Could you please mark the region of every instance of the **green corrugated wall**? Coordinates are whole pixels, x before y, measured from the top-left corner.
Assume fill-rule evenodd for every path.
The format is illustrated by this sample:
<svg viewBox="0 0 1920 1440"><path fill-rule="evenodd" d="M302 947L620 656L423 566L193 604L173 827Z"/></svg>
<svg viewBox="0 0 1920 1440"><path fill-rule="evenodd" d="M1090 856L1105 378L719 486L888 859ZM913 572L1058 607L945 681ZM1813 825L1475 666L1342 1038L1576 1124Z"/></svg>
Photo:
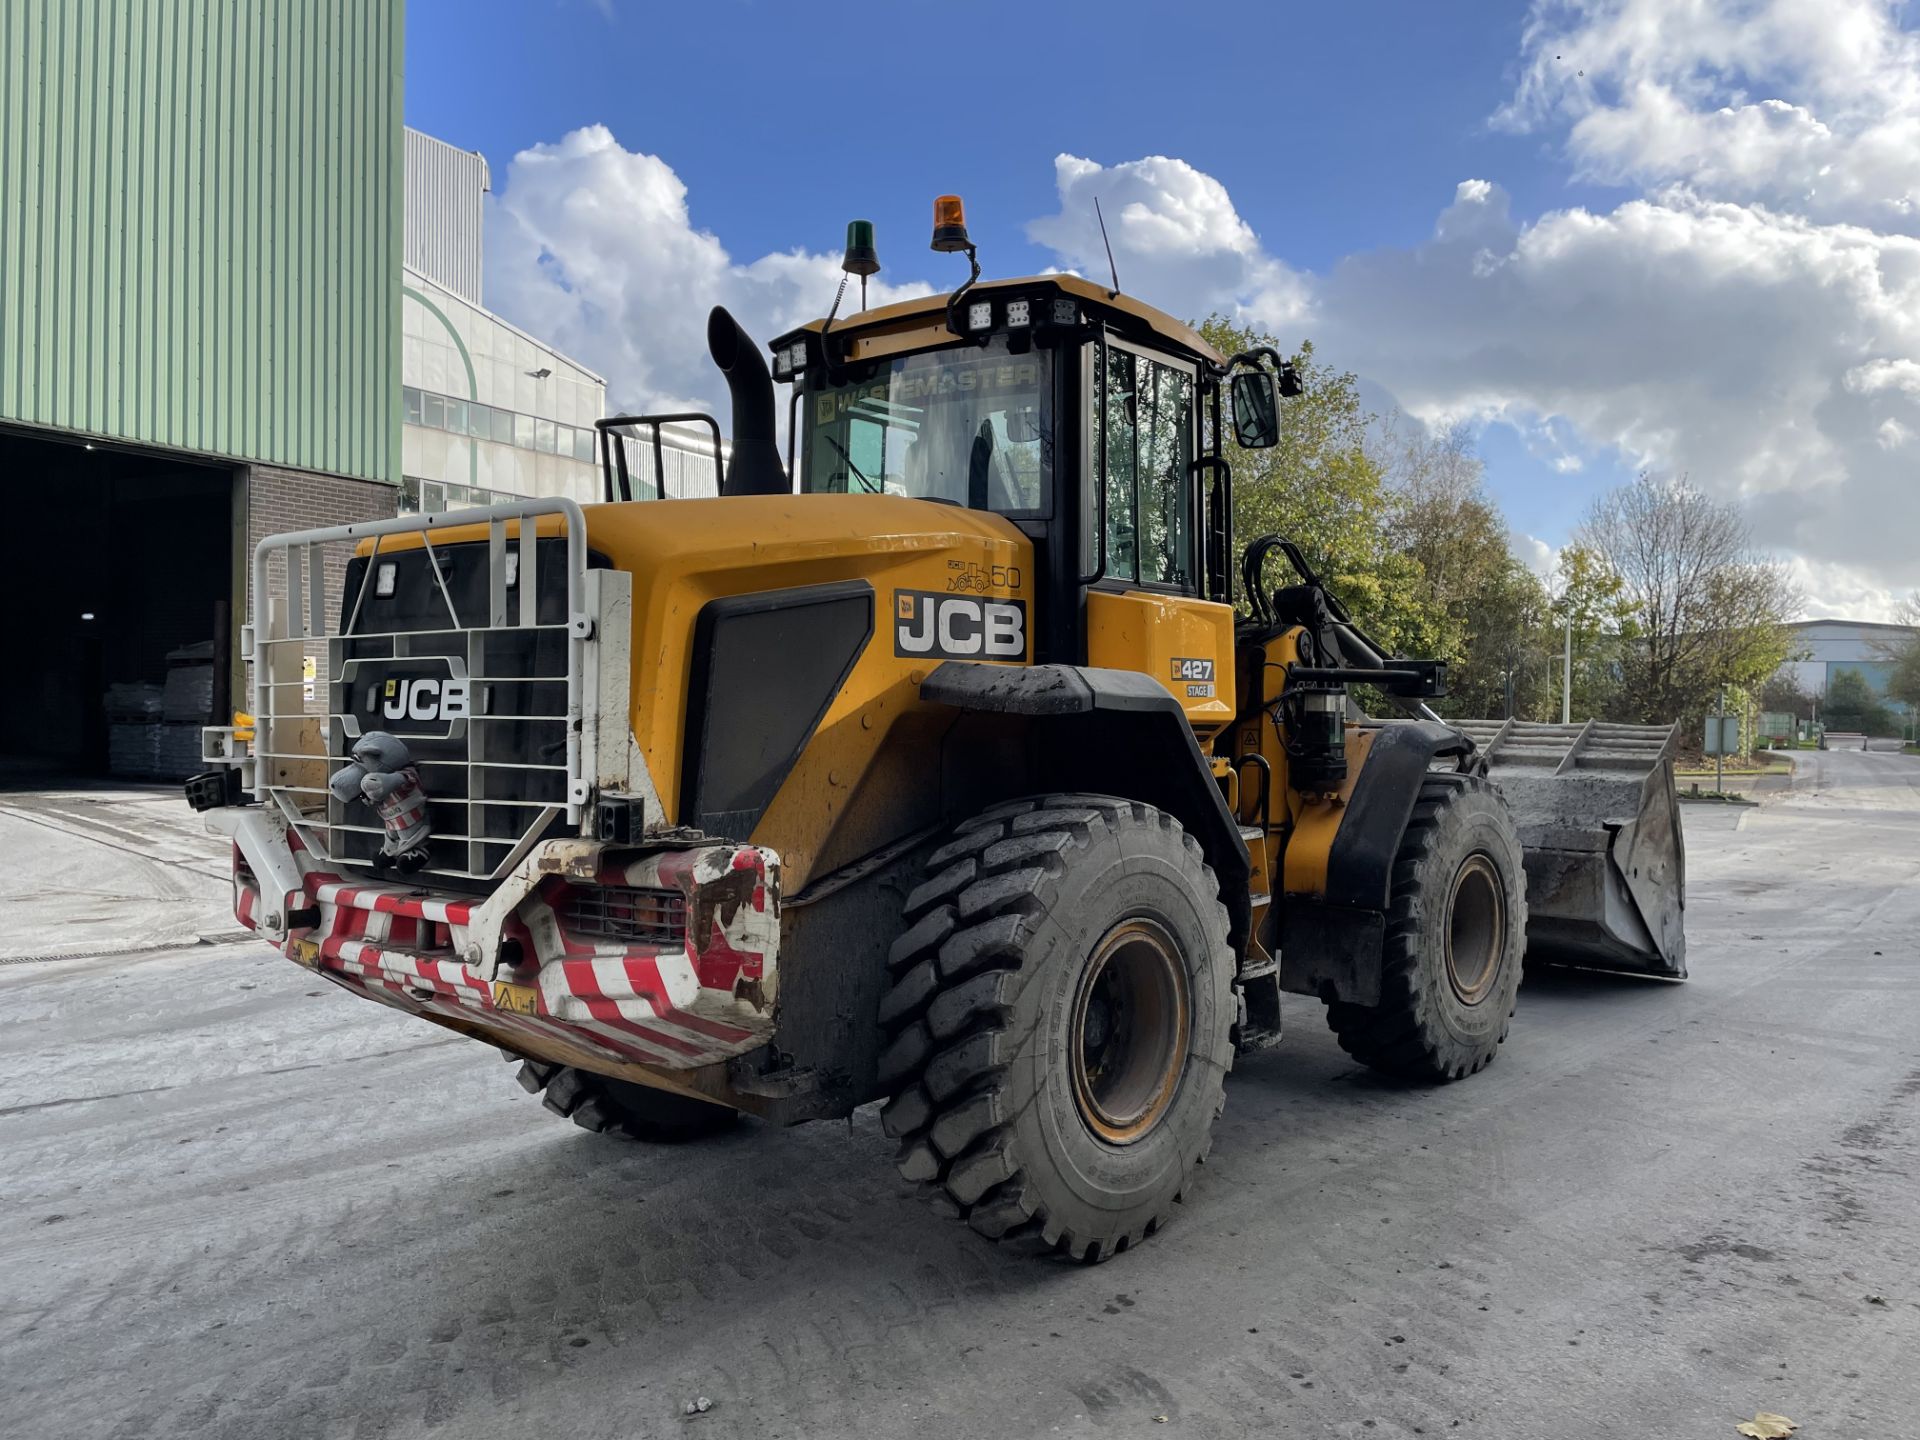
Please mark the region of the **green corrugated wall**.
<svg viewBox="0 0 1920 1440"><path fill-rule="evenodd" d="M399 478L403 6L400 0L0 0L0 419L370 479Z"/></svg>

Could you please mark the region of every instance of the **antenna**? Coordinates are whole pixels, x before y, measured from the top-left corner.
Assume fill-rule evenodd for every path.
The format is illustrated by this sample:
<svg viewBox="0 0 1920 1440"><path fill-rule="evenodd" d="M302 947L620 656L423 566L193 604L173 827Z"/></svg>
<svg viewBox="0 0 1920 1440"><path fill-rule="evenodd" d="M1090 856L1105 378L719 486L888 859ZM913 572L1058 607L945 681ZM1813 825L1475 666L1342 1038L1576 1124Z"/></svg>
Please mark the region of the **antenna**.
<svg viewBox="0 0 1920 1440"><path fill-rule="evenodd" d="M1094 202L1103 240L1109 262L1112 287L1109 298L1117 298L1120 290L1113 254L1101 210L1099 198L1095 196Z"/></svg>

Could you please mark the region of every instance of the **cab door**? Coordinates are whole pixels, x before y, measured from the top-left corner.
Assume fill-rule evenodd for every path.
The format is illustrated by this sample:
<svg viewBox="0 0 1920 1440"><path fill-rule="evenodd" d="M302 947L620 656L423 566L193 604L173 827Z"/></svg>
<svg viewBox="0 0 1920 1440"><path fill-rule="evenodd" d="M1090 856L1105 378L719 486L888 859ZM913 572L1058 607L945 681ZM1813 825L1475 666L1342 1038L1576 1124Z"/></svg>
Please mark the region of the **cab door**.
<svg viewBox="0 0 1920 1440"><path fill-rule="evenodd" d="M1197 377L1193 364L1109 338L1092 349L1090 481L1101 502L1103 573L1086 595L1088 665L1132 670L1153 676L1180 704L1203 742L1233 718L1233 615L1229 606L1200 598L1203 538L1194 462L1199 430Z"/></svg>

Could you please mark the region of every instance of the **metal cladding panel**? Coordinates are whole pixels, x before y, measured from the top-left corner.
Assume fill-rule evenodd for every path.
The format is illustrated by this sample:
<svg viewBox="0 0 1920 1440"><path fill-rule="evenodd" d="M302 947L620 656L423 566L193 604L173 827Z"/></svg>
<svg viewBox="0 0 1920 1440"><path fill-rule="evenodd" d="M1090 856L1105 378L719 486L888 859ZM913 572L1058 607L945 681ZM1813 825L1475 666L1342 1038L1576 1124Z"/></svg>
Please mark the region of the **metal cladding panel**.
<svg viewBox="0 0 1920 1440"><path fill-rule="evenodd" d="M377 480L396 480L399 472L402 8L385 0L69 0L51 4L0 4L0 419L198 452Z"/></svg>
<svg viewBox="0 0 1920 1440"><path fill-rule="evenodd" d="M482 301L482 197L490 185L487 163L480 154L463 150L411 128L405 130L404 264L478 307Z"/></svg>

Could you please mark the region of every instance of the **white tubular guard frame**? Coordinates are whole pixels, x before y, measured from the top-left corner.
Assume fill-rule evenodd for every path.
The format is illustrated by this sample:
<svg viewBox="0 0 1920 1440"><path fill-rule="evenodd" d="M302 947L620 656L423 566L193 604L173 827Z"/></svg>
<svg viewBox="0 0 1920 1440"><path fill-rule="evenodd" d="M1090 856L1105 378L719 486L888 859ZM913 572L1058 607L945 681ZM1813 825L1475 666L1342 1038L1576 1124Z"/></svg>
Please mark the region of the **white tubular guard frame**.
<svg viewBox="0 0 1920 1440"><path fill-rule="evenodd" d="M303 844L317 856L331 858L330 829L380 831L329 816L324 775L313 785L313 766L327 766L336 729L350 734L356 719L335 709L345 639L391 639L391 659L408 658L413 640L466 643L472 681L552 681L560 676L483 675L483 636L504 630L564 630L566 635L565 716L472 716L467 723L480 728L495 720L565 720L565 765L475 759L477 740L468 739L465 760L428 762L433 770L462 769L468 833L436 837L445 842L467 842L466 867L429 866L421 874L491 881L507 873L563 808L569 825L578 825L590 801L597 763L598 726L584 724L589 648L595 630L584 515L576 501L555 497L438 514L410 516L270 535L254 551L252 574L254 621L242 628L241 655L251 663L250 697L255 724L251 794L277 805ZM449 623L422 630L357 632L355 626L375 576L383 538L418 534ZM461 615L434 544L434 534L466 527L486 527L488 578L484 615ZM538 621L538 518L550 514L565 520L566 614L558 624ZM474 773L492 768L564 771L564 804L478 798ZM328 545L372 543L357 595L329 599L324 555ZM480 833L471 818L483 805L538 812L513 843ZM324 647L328 660L324 714L306 709L303 660L315 647ZM508 586L508 556L517 548L517 583ZM281 574L272 576L270 560L277 552L285 556ZM487 851L506 851L493 863L482 861ZM510 540L507 528L516 521L518 534Z"/></svg>

